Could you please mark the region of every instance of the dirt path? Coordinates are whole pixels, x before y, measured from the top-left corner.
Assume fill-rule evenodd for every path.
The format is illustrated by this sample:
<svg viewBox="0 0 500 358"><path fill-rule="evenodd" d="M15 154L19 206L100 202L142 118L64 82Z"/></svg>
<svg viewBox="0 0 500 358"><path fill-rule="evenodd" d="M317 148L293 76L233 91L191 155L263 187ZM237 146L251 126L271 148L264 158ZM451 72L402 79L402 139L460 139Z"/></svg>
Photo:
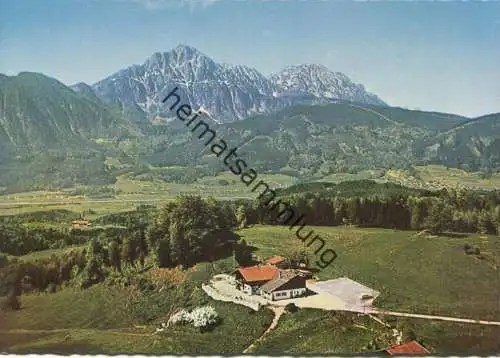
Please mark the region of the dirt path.
<svg viewBox="0 0 500 358"><path fill-rule="evenodd" d="M377 317L371 314L369 314L370 318L371 318L382 325L388 328L392 328L390 327L392 326L387 323L383 321Z"/></svg>
<svg viewBox="0 0 500 358"><path fill-rule="evenodd" d="M385 311L373 309L365 312L371 314L378 314L395 316L415 318L420 318L434 320L438 320L455 322L466 323L472 323L486 325L493 325L500 326L500 322L498 321L477 320L471 319L442 316L427 315L421 314L406 313L389 311Z"/></svg>
<svg viewBox="0 0 500 358"><path fill-rule="evenodd" d="M403 126L403 124L392 119L372 109L363 107L361 106L350 104L348 104L348 106L362 110L368 112L370 112L376 115L385 120L389 121L389 122L398 126Z"/></svg>
<svg viewBox="0 0 500 358"><path fill-rule="evenodd" d="M100 332L98 331L109 333L122 335L133 336L149 336L153 334L149 333L139 333L129 332L119 329L106 329L108 330L90 329L69 328L65 329L48 329L44 330L40 329L36 330L36 329L31 330L27 329L20 329L0 330L0 334L26 334L49 333L69 333L77 331L82 332L86 331L91 332Z"/></svg>
<svg viewBox="0 0 500 358"><path fill-rule="evenodd" d="M282 306L269 306L267 307L273 311L275 315L270 325L264 333L259 337L249 346L241 353L248 353L255 347L256 343L262 340L270 331L276 327L281 316L284 312L284 307Z"/></svg>

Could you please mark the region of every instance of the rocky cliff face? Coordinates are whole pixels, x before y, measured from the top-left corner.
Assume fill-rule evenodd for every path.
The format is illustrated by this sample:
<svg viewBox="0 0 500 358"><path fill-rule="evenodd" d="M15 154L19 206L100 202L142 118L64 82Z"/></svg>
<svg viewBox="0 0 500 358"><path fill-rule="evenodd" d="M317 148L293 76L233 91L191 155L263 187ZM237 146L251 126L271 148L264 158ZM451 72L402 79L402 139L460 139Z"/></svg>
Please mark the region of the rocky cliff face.
<svg viewBox="0 0 500 358"><path fill-rule="evenodd" d="M135 65L122 70L100 81L92 86L95 93L105 100L131 106L138 106L149 116L168 116L165 106L161 101L170 90L178 86L183 102L189 103L196 109L203 109L217 122L225 122L242 119L259 113L271 113L297 103L317 103L339 99L370 104L385 105L378 97L365 91L363 86L355 84L341 73L334 73L319 65L309 65L290 67L268 79L255 69L240 65L231 65L217 63L194 48L182 44L171 51L162 53L155 53L141 65Z"/></svg>
<svg viewBox="0 0 500 358"><path fill-rule="evenodd" d="M382 100L375 95L366 91L363 85L354 83L344 74L339 72L332 72L323 66L314 64L303 64L305 65L290 66L276 74L273 74L270 78L275 87L287 92L304 93L320 98L338 99L347 101L384 106L386 105Z"/></svg>

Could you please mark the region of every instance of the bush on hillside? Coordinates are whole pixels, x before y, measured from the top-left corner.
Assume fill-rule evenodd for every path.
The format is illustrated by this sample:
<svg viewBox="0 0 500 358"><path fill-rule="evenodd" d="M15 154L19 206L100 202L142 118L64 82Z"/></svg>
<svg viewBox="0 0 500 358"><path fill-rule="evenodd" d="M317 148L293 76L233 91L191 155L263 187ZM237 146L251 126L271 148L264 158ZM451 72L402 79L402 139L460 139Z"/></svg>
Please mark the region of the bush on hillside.
<svg viewBox="0 0 500 358"><path fill-rule="evenodd" d="M474 255L479 256L480 254L481 253L479 248L475 248L468 244L465 244L464 247L464 252L468 255Z"/></svg>
<svg viewBox="0 0 500 358"><path fill-rule="evenodd" d="M203 306L205 307L200 307L193 310L190 315L192 320L193 326L197 328L204 329L212 326L217 323L219 318L218 314L215 309L211 306Z"/></svg>
<svg viewBox="0 0 500 358"><path fill-rule="evenodd" d="M407 340L414 341L412 340L417 340L418 338L415 332L411 329L410 329L406 332L406 336Z"/></svg>
<svg viewBox="0 0 500 358"><path fill-rule="evenodd" d="M288 312L293 313L298 311L298 307L292 302L293 303L290 303L285 306L285 310Z"/></svg>
<svg viewBox="0 0 500 358"><path fill-rule="evenodd" d="M0 304L0 309L6 311L16 311L20 309L21 308L21 304L19 299L15 292L11 292Z"/></svg>
<svg viewBox="0 0 500 358"><path fill-rule="evenodd" d="M154 291L156 288L156 286L145 278L140 278L138 283L137 284L138 287L140 291Z"/></svg>
<svg viewBox="0 0 500 358"><path fill-rule="evenodd" d="M9 261L6 254L0 253L0 269L7 266L9 262Z"/></svg>
<svg viewBox="0 0 500 358"><path fill-rule="evenodd" d="M200 331L205 331L213 327L217 323L219 322L219 318L218 314L215 309L211 306L201 306L203 307L198 307L189 312L187 310L183 309L177 312L170 317L169 323L176 324L186 324L190 323L196 328L200 328Z"/></svg>
<svg viewBox="0 0 500 358"><path fill-rule="evenodd" d="M47 287L47 293L55 293L57 290L57 285L54 283L49 283Z"/></svg>

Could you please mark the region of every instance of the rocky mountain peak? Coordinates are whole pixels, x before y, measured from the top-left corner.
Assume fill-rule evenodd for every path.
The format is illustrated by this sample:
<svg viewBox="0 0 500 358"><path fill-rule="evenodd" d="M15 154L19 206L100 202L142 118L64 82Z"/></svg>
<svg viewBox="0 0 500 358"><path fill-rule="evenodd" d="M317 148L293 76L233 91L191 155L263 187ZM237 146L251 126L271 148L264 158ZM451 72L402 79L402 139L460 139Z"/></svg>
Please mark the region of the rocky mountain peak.
<svg viewBox="0 0 500 358"><path fill-rule="evenodd" d="M241 119L257 114L274 112L295 103L318 102L330 99L339 99L372 104L386 105L378 97L365 91L363 87L354 83L342 73L332 72L322 65L308 64L288 67L279 73L268 78L263 75L256 69L242 65L219 64L192 46L181 44L167 52L157 52L148 58L143 65L134 65L118 72L91 86L96 94L105 100L141 108L149 116L163 115L165 110L161 100L168 91L177 86L185 102L191 104L194 108L203 107L213 118L217 118L221 121L229 121ZM289 95L290 92L301 95Z"/></svg>
<svg viewBox="0 0 500 358"><path fill-rule="evenodd" d="M363 85L357 84L350 80L348 76L340 72L333 72L323 65L313 64L302 64L290 66L275 74L271 75L271 81L285 92L297 92L310 94L319 97L323 97L377 105L386 105L377 96L366 91Z"/></svg>
<svg viewBox="0 0 500 358"><path fill-rule="evenodd" d="M156 52L145 61L144 66L152 68L156 67L163 68L167 66L177 67L188 64L206 63L210 65L215 65L215 63L206 55L199 51L195 48L190 46L184 45L179 45L170 51L166 52Z"/></svg>

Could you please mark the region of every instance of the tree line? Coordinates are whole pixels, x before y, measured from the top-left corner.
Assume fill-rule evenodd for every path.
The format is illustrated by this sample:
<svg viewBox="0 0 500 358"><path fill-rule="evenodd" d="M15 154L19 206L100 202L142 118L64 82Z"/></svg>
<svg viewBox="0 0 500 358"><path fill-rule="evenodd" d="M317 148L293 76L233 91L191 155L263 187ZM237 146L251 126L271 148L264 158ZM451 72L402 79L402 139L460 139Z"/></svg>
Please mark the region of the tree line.
<svg viewBox="0 0 500 358"><path fill-rule="evenodd" d="M58 249L70 246L81 245L88 243L93 238L98 237L104 233L106 235L117 235L121 232L129 230L125 227L121 228L117 227L101 228L86 230L75 228L66 228L36 227L26 226L18 222L0 223L0 252L16 256L21 256L33 252L51 249Z"/></svg>
<svg viewBox="0 0 500 358"><path fill-rule="evenodd" d="M354 196L340 196L336 190L310 191L287 193L278 198L283 202L287 202L297 212L304 215L303 222L309 225L327 226L354 225L366 227L376 227L398 229L411 229L418 230L427 229L434 233L440 233L448 231L459 232L476 232L484 234L500 234L500 191L481 192L463 189L444 189L438 192L418 191L410 189L406 192L399 189L395 192L390 188L386 191L382 190L376 193L358 194ZM239 223L250 224L279 224L278 208L271 212L264 204L257 202L243 202L237 209L236 215Z"/></svg>

